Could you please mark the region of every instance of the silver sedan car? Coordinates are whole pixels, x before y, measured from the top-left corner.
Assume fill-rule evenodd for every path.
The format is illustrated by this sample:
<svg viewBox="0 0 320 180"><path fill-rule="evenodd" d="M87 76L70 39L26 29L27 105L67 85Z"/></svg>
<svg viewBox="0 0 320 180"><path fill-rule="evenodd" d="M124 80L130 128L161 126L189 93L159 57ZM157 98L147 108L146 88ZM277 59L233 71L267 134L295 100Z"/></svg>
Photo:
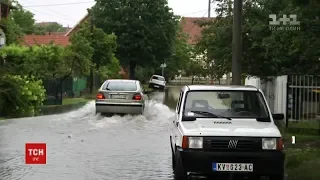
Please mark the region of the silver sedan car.
<svg viewBox="0 0 320 180"><path fill-rule="evenodd" d="M98 91L96 98L95 105L96 109L96 113L107 114L107 115L114 114L143 114L145 106L145 100L148 98L146 94L148 93L144 89L139 80L135 80L113 79L112 80L108 80L104 82Z"/></svg>

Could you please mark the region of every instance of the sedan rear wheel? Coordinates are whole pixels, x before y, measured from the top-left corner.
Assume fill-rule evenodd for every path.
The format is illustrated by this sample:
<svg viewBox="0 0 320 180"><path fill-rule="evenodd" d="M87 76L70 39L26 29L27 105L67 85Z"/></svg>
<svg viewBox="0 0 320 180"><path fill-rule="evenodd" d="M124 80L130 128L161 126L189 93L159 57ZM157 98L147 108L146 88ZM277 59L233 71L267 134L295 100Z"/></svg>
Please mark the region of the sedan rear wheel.
<svg viewBox="0 0 320 180"><path fill-rule="evenodd" d="M145 106L144 108L144 105L141 109L141 110L140 114L143 115L144 113Z"/></svg>

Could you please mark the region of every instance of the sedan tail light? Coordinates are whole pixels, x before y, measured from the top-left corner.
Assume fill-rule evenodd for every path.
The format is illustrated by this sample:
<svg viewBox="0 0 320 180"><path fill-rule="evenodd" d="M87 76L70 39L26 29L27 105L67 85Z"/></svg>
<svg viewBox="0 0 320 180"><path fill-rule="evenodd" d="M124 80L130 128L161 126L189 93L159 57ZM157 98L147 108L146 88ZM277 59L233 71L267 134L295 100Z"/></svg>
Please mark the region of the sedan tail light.
<svg viewBox="0 0 320 180"><path fill-rule="evenodd" d="M139 93L138 93L133 96L133 100L141 100L142 98L141 94Z"/></svg>
<svg viewBox="0 0 320 180"><path fill-rule="evenodd" d="M105 97L103 93L99 93L96 95L96 99L105 99Z"/></svg>

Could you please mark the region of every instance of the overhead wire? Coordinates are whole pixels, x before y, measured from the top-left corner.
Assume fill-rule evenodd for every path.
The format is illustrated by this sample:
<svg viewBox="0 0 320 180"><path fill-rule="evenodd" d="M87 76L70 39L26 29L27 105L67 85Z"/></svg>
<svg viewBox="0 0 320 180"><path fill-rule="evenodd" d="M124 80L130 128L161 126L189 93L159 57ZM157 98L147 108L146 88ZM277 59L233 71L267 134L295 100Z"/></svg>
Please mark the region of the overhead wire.
<svg viewBox="0 0 320 180"><path fill-rule="evenodd" d="M39 7L54 6L62 6L71 5L82 4L86 4L93 3L96 1L85 1L81 2L77 2L69 3L53 4L49 4L35 5L27 5L24 7Z"/></svg>
<svg viewBox="0 0 320 180"><path fill-rule="evenodd" d="M88 3L92 3L96 1L84 1L82 2L70 3L52 4L38 5L34 5L26 6L22 5L22 7L29 11L33 11L44 14L50 16L60 19L62 19L70 22L74 22L78 23L78 21L73 20L66 18L58 17L55 15L54 15L44 12L31 8L29 7L36 7L55 6L70 5L81 4ZM198 13L206 11L205 12L202 16L203 17L208 13L208 9L204 10L201 10L180 15L181 16L189 15ZM88 28L92 26L93 25L90 25L86 26L81 28ZM193 24L193 26L189 29L191 30L197 24ZM74 24L75 27L78 24ZM3 24L1 24L4 26L7 26ZM55 12L55 13L59 14L56 12Z"/></svg>
<svg viewBox="0 0 320 180"><path fill-rule="evenodd" d="M204 9L204 10L197 11L185 14L180 15L180 16L184 16L194 14L200 13L205 11L207 14L208 9Z"/></svg>
<svg viewBox="0 0 320 180"><path fill-rule="evenodd" d="M74 23L74 22L78 22L71 17L67 15L63 14L59 12L54 11L51 9L45 7L43 7L47 9L46 10L53 12L55 15L50 14L46 12L43 12L33 8L27 7L23 5L22 7L27 10L32 11L30 12L35 11L36 11L36 12L50 16L56 17L62 20L63 20ZM26 0L27 2L31 2L32 1ZM60 15L60 17L57 17L57 15ZM67 16L68 18L68 19L66 18Z"/></svg>

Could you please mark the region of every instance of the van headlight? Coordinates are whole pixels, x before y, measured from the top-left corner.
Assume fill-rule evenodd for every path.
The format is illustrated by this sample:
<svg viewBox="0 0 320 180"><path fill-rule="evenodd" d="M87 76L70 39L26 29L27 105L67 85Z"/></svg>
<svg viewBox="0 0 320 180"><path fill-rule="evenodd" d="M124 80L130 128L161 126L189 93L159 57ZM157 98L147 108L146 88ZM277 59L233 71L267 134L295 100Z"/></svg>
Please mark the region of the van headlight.
<svg viewBox="0 0 320 180"><path fill-rule="evenodd" d="M277 139L275 138L262 138L262 149L265 150L276 150L277 148Z"/></svg>
<svg viewBox="0 0 320 180"><path fill-rule="evenodd" d="M188 137L188 147L191 148L197 149L202 148L203 148L203 137Z"/></svg>

